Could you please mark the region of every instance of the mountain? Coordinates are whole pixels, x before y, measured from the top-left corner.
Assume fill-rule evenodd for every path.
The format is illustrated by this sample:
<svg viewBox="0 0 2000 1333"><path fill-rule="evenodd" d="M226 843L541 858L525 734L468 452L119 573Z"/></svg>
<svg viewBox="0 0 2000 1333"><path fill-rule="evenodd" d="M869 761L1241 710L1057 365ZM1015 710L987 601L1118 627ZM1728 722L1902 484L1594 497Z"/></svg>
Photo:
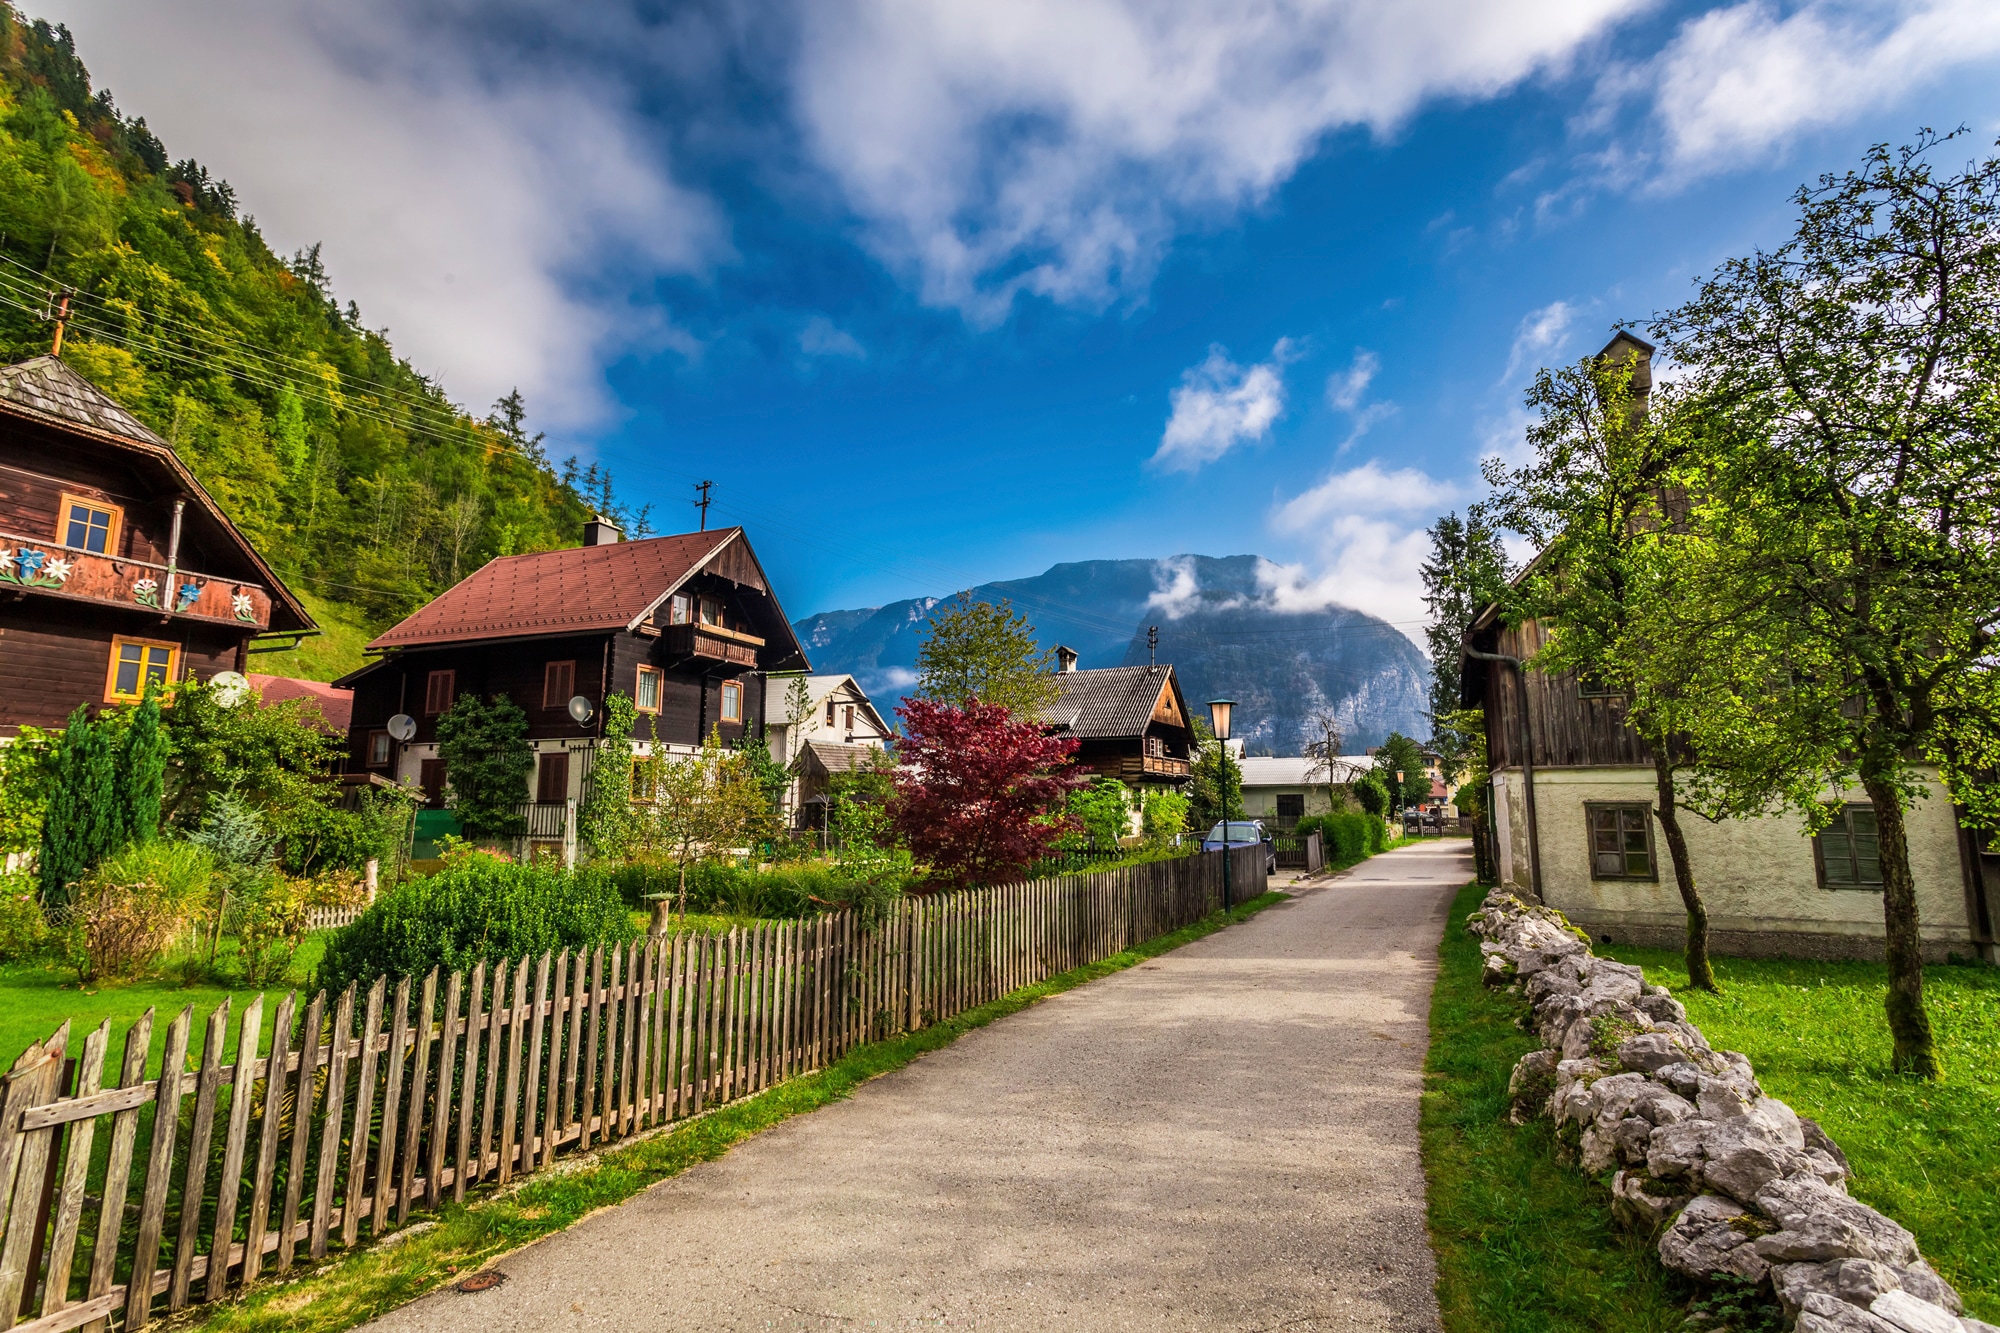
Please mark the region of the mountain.
<svg viewBox="0 0 2000 1333"><path fill-rule="evenodd" d="M260 657L264 672L330 677L360 662L359 644L492 557L574 545L591 510L616 510L608 473L549 463L540 440L526 431L518 393L477 419L396 354L384 330L369 329L355 305L337 300L316 244L286 259L272 251L231 187L191 159L175 160L144 119L121 114L107 91L97 90L67 28L27 20L6 0L0 0L0 359L10 363L51 350L53 297L69 292L63 359L164 437L329 631L303 652Z"/></svg>
<svg viewBox="0 0 2000 1333"><path fill-rule="evenodd" d="M1233 730L1251 754L1298 754L1304 741L1303 724L1316 710L1331 709L1339 719L1350 751L1380 743L1391 731L1428 736L1429 661L1409 639L1381 619L1342 606L1307 612L1279 609L1262 557L1181 555L1167 560L1105 560L1058 564L1037 577L984 584L969 591L981 602L1007 601L1028 616L1044 646L1060 642L1078 651L1083 669L1146 663L1148 626L1159 630L1158 661L1174 664L1193 708L1220 694L1238 700ZM916 598L881 607L822 612L794 625L818 672L851 672L885 706L915 682L915 658L938 598Z"/></svg>

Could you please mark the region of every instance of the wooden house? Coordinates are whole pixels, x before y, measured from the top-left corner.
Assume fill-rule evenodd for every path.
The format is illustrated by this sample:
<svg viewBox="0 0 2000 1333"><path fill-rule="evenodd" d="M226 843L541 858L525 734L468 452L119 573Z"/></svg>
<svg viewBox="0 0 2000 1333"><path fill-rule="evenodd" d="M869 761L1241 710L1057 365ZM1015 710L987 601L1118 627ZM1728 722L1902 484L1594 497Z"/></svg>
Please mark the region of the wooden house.
<svg viewBox="0 0 2000 1333"><path fill-rule="evenodd" d="M44 356L0 369L0 741L24 726L59 727L78 704L135 703L148 687L247 669L252 644L261 638L318 632L314 620L163 439L54 356Z"/></svg>
<svg viewBox="0 0 2000 1333"><path fill-rule="evenodd" d="M1059 646L1055 699L1042 718L1055 734L1071 736L1079 742L1075 763L1133 786L1162 785L1180 786L1189 779L1193 732L1189 712L1173 667L1169 665L1077 670L1077 653Z"/></svg>
<svg viewBox="0 0 2000 1333"><path fill-rule="evenodd" d="M607 521L588 523L582 547L494 559L366 646L376 660L335 683L353 688L348 768L422 786L428 806L442 807L450 775L437 747L436 722L462 692L508 696L526 712L536 768L521 796L531 843L573 840L574 803L583 796L603 733L605 698L618 691L631 698L637 711L636 752L692 752L712 730L732 745L761 726L765 704L764 672L808 670L808 662L741 528L624 541ZM397 740L389 724L400 714L415 728L407 741Z"/></svg>
<svg viewBox="0 0 2000 1333"><path fill-rule="evenodd" d="M1528 665L1548 640L1548 627L1533 620L1508 626L1490 605L1467 634L1467 648L1513 660L1463 657L1462 704L1483 710L1492 782L1489 823L1502 884L1540 898L1598 936L1619 942L1677 948L1684 939L1685 917L1655 813L1656 781L1652 753L1627 721L1624 693L1570 674L1551 675ZM1873 811L1858 788L1828 795L1834 818L1825 831L1810 838L1792 813L1712 823L1688 813L1681 819L1717 952L1817 957L1882 956L1885 931ZM1934 770L1924 769L1925 796L1905 813L1926 956L1995 955L1995 925L2000 922L2000 876L1959 823L1956 809ZM1602 354L1650 356L1652 349L1623 333Z"/></svg>

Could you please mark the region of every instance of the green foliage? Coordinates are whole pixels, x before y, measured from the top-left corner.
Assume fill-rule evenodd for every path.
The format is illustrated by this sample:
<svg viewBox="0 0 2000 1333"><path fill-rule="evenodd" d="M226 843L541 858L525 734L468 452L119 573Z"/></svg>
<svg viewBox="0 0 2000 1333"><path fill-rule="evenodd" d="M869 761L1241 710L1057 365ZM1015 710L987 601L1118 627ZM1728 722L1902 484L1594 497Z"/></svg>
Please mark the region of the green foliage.
<svg viewBox="0 0 2000 1333"><path fill-rule="evenodd" d="M385 876L394 878L410 837L416 798L400 790L362 789L354 810L317 802L294 811L285 824L280 864L288 875L312 877L343 869L359 872L370 859L378 861Z"/></svg>
<svg viewBox="0 0 2000 1333"><path fill-rule="evenodd" d="M1116 848L1126 833L1133 804L1133 792L1117 779L1101 776L1071 794L1068 801L1068 813L1080 823L1087 845L1099 849Z"/></svg>
<svg viewBox="0 0 2000 1333"><path fill-rule="evenodd" d="M0 963L10 963L40 958L49 951L55 938L38 901L38 885L34 876L24 872L0 873Z"/></svg>
<svg viewBox="0 0 2000 1333"><path fill-rule="evenodd" d="M917 696L957 707L969 698L1004 707L1015 717L1037 717L1057 696L1052 670L1053 650L1042 650L1025 615L1016 615L1005 599L997 605L976 601L966 592L931 617L928 634L917 656Z"/></svg>
<svg viewBox="0 0 2000 1333"><path fill-rule="evenodd" d="M603 736L593 764L588 789L578 811L578 839L593 857L614 858L623 855L631 845L635 832L632 804L633 756L632 738L637 716L632 698L622 692L614 692L605 700Z"/></svg>
<svg viewBox="0 0 2000 1333"><path fill-rule="evenodd" d="M1380 769L1370 769L1351 784L1355 800L1366 814L1379 820L1388 814L1392 800L1389 785Z"/></svg>
<svg viewBox="0 0 2000 1333"><path fill-rule="evenodd" d="M874 751L863 765L829 777L827 818L835 865L852 879L899 890L911 874L911 855L897 839L890 812L890 800L894 793L895 760L885 751Z"/></svg>
<svg viewBox="0 0 2000 1333"><path fill-rule="evenodd" d="M175 686L172 705L160 714L168 752L162 820L184 829L197 826L215 795L226 793L238 797L261 813L276 837L284 837L288 820L301 808L330 801L335 785L328 775L330 762L339 755L343 742L324 731L318 712L305 699L260 706L246 700L227 707L212 684L191 681Z"/></svg>
<svg viewBox="0 0 2000 1333"><path fill-rule="evenodd" d="M1433 674L1429 708L1434 721L1461 708L1460 654L1464 636L1481 611L1505 593L1510 572L1499 534L1482 505L1474 505L1463 520L1455 511L1439 518L1428 533L1432 544L1431 558L1420 568L1430 620L1426 633Z"/></svg>
<svg viewBox="0 0 2000 1333"><path fill-rule="evenodd" d="M445 760L451 807L470 837L495 838L518 835L525 825L514 808L525 801L534 765L534 751L527 738L528 720L518 705L505 693L483 698L476 691L459 694L436 727L440 755Z"/></svg>
<svg viewBox="0 0 2000 1333"><path fill-rule="evenodd" d="M1157 848L1173 845L1175 837L1188 831L1191 803L1187 795L1177 789L1165 787L1147 787L1142 796L1142 833L1148 845Z"/></svg>
<svg viewBox="0 0 2000 1333"><path fill-rule="evenodd" d="M1193 719L1194 747L1187 792L1194 831L1204 832L1223 819L1240 816L1242 809L1242 776L1240 766L1227 746L1216 742L1208 722L1198 716Z"/></svg>
<svg viewBox="0 0 2000 1333"><path fill-rule="evenodd" d="M878 896L878 889L886 887L892 894L900 892L907 879L907 865L902 876L859 875L837 863L807 863L760 870L711 861L696 865L689 870L688 902L691 911L763 918L802 918L822 912L867 905Z"/></svg>
<svg viewBox="0 0 2000 1333"><path fill-rule="evenodd" d="M1303 838L1315 830L1321 834L1323 855L1327 864L1333 866L1353 865L1387 849L1389 840L1387 826L1379 815L1349 810L1302 818L1294 829L1295 836Z"/></svg>
<svg viewBox="0 0 2000 1333"><path fill-rule="evenodd" d="M445 971L468 969L478 960L519 959L553 951L631 940L637 933L614 880L606 874L568 874L475 853L457 858L436 874L415 879L381 896L355 922L332 935L313 984L333 993L356 981L365 984L377 976L422 976L435 967Z"/></svg>
<svg viewBox="0 0 2000 1333"><path fill-rule="evenodd" d="M1391 808L1425 803L1430 795L1431 783L1421 748L1416 741L1393 731L1375 753L1375 772L1392 798ZM1398 772L1404 775L1399 785L1396 779Z"/></svg>
<svg viewBox="0 0 2000 1333"><path fill-rule="evenodd" d="M66 723L57 760L57 779L44 813L39 861L41 892L44 903L54 910L69 901L71 890L104 856L121 844L123 829L117 802L117 770L118 746L109 717L90 718L87 705L79 704Z"/></svg>
<svg viewBox="0 0 2000 1333"><path fill-rule="evenodd" d="M207 848L183 840L157 839L130 844L104 857L91 874L79 884L66 909L65 952L81 983L87 983L106 977L132 977L151 965L174 939L209 913L216 865Z"/></svg>
<svg viewBox="0 0 2000 1333"><path fill-rule="evenodd" d="M159 693L149 685L140 704L133 708L124 733L118 777L118 799L127 834L133 841L147 842L157 835L162 810L167 749L162 723Z"/></svg>
<svg viewBox="0 0 2000 1333"><path fill-rule="evenodd" d="M36 850L41 844L44 813L61 773L61 735L24 725L10 744L0 748L0 853Z"/></svg>
<svg viewBox="0 0 2000 1333"><path fill-rule="evenodd" d="M791 771L771 754L769 738L761 724L754 732L747 730L738 743L744 778L761 792L764 804L763 816L752 835L759 841L774 841L783 829L783 803L793 780Z"/></svg>
<svg viewBox="0 0 2000 1333"><path fill-rule="evenodd" d="M256 868L268 864L272 858L273 843L258 812L242 797L226 792L216 794L209 802L200 828L187 839L207 849L221 866Z"/></svg>
<svg viewBox="0 0 2000 1333"><path fill-rule="evenodd" d="M1482 709L1448 711L1437 719L1434 742L1440 753L1440 768L1447 785L1457 784L1454 802L1462 812L1483 817L1486 793L1491 777L1486 745L1485 720Z"/></svg>
<svg viewBox="0 0 2000 1333"><path fill-rule="evenodd" d="M670 755L658 745L645 764L642 781L650 801L638 810L638 847L644 856L673 864L676 874L677 911L686 912L687 870L699 862L742 846L770 817L763 789L752 779L744 753L725 744L714 727L696 755ZM655 904L656 925L662 925L670 904L664 897Z"/></svg>

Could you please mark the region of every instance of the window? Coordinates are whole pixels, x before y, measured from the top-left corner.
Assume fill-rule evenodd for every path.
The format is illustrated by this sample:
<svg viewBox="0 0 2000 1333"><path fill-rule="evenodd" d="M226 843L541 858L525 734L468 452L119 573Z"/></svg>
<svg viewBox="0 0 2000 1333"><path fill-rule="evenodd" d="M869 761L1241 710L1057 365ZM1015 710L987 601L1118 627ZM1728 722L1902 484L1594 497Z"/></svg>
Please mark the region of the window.
<svg viewBox="0 0 2000 1333"><path fill-rule="evenodd" d="M1589 675L1583 675L1578 677L1578 693L1580 698L1623 698L1625 691L1621 688Z"/></svg>
<svg viewBox="0 0 2000 1333"><path fill-rule="evenodd" d="M721 720L725 722L740 723L742 719L742 688L739 682L730 681L722 683L721 692Z"/></svg>
<svg viewBox="0 0 2000 1333"><path fill-rule="evenodd" d="M568 772L569 756L565 751L543 752L539 757L537 776L537 801L541 803L562 803L568 798Z"/></svg>
<svg viewBox="0 0 2000 1333"><path fill-rule="evenodd" d="M852 732L854 725L854 707L846 704L843 708L843 727L847 732Z"/></svg>
<svg viewBox="0 0 2000 1333"><path fill-rule="evenodd" d="M543 709L559 709L565 707L574 693L573 689L575 661L551 661L545 664L544 687L542 705Z"/></svg>
<svg viewBox="0 0 2000 1333"><path fill-rule="evenodd" d="M443 808L447 783L447 770L446 761L442 759L421 759L420 763L419 784L425 794L427 808Z"/></svg>
<svg viewBox="0 0 2000 1333"><path fill-rule="evenodd" d="M660 711L662 673L656 668L640 666L637 671L634 695L634 707L638 712L656 713Z"/></svg>
<svg viewBox="0 0 2000 1333"><path fill-rule="evenodd" d="M684 594L676 594L671 598L669 612L669 624L680 625L689 623L690 615L690 597Z"/></svg>
<svg viewBox="0 0 2000 1333"><path fill-rule="evenodd" d="M116 555L123 510L107 502L66 493L62 495L58 536L64 545L102 555Z"/></svg>
<svg viewBox="0 0 2000 1333"><path fill-rule="evenodd" d="M439 715L449 710L455 697L455 670L436 670L428 673L426 685L425 715Z"/></svg>
<svg viewBox="0 0 2000 1333"><path fill-rule="evenodd" d="M836 721L836 710L837 706L834 701L830 700L825 704L825 725L830 728L834 726Z"/></svg>
<svg viewBox="0 0 2000 1333"><path fill-rule="evenodd" d="M721 603L716 599L703 596L700 600L700 618L702 624L719 627L723 627L723 616Z"/></svg>
<svg viewBox="0 0 2000 1333"><path fill-rule="evenodd" d="M142 699L148 685L165 688L174 680L179 665L180 647L174 643L118 637L113 637L105 693L105 702L130 702Z"/></svg>
<svg viewBox="0 0 2000 1333"><path fill-rule="evenodd" d="M1644 804L1586 805L1592 863L1592 879L1622 879L1657 880L1652 846L1650 807Z"/></svg>
<svg viewBox="0 0 2000 1333"><path fill-rule="evenodd" d="M367 767L384 767L390 763L392 755L391 737L386 730L377 730L369 732L367 744Z"/></svg>
<svg viewBox="0 0 2000 1333"><path fill-rule="evenodd" d="M1822 887L1829 889L1881 890L1883 883L1879 851L1877 817L1871 805L1849 804L1839 807L1833 814L1832 822L1814 840L1816 861Z"/></svg>
<svg viewBox="0 0 2000 1333"><path fill-rule="evenodd" d="M1304 806L1305 798L1303 794L1295 793L1278 793L1276 797L1276 815L1280 818L1302 818L1305 813Z"/></svg>

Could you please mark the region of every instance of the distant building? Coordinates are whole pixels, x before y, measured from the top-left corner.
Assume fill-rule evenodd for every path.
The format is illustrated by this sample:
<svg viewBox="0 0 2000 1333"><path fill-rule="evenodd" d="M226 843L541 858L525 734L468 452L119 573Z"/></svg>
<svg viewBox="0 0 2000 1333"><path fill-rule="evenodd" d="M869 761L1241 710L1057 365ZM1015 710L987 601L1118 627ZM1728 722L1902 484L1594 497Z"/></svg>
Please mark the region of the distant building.
<svg viewBox="0 0 2000 1333"><path fill-rule="evenodd" d="M892 730L851 674L807 675L784 673L765 677L765 736L773 759L792 768L796 776L786 796L787 820L795 825L822 827L831 777L872 762L890 740ZM794 683L803 679L806 686L807 709L803 718L790 717Z"/></svg>
<svg viewBox="0 0 2000 1333"><path fill-rule="evenodd" d="M1263 819L1285 829L1306 815L1331 813L1328 791L1328 781L1340 784L1351 783L1374 766L1373 757L1366 755L1338 757L1331 780L1315 760L1303 757L1239 757L1238 762L1243 781L1242 813L1245 817Z"/></svg>
<svg viewBox="0 0 2000 1333"><path fill-rule="evenodd" d="M1193 730L1187 706L1172 665L1132 666L1092 670L1077 670L1078 654L1065 647L1057 647L1059 669L1054 676L1057 698L1042 714L1052 733L1072 737L1079 742L1075 763L1133 786L1180 786L1189 780Z"/></svg>

